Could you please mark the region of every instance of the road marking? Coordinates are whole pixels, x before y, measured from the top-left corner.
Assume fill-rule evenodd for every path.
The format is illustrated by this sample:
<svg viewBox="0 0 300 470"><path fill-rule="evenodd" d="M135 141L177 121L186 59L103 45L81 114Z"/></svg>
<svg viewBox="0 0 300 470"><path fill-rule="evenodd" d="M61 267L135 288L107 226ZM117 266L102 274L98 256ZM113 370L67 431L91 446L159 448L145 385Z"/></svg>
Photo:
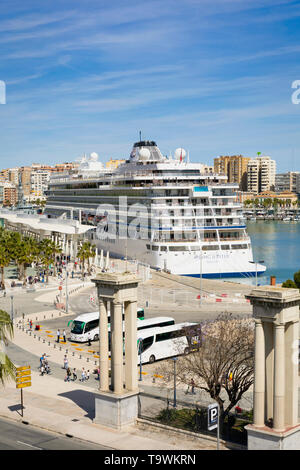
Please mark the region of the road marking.
<svg viewBox="0 0 300 470"><path fill-rule="evenodd" d="M42 450L42 448L37 447L27 443L21 441L17 441L18 444L26 445L32 448L39 449L37 450Z"/></svg>

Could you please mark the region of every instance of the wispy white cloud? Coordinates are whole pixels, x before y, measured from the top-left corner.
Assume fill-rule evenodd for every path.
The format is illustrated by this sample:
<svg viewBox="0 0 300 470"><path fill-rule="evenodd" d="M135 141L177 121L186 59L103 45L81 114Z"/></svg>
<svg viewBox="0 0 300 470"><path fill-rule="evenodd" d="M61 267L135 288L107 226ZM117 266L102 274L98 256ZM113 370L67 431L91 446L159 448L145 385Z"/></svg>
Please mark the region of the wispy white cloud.
<svg viewBox="0 0 300 470"><path fill-rule="evenodd" d="M76 11L69 11L57 12L52 13L42 14L36 14L24 15L10 19L0 21L0 31L2 32L9 31L13 32L26 30L41 26L48 25L52 23L60 22L73 17L76 15Z"/></svg>

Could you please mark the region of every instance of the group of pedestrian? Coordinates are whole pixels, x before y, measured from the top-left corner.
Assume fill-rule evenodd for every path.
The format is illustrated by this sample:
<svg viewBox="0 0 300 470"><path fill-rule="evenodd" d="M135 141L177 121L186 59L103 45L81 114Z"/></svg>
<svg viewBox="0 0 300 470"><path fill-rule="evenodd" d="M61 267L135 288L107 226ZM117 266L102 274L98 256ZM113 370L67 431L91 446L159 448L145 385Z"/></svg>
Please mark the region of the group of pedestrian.
<svg viewBox="0 0 300 470"><path fill-rule="evenodd" d="M45 352L40 358L40 365L39 367L41 376L43 376L45 374L50 374L51 372L49 364L47 358L46 353Z"/></svg>
<svg viewBox="0 0 300 470"><path fill-rule="evenodd" d="M67 366L63 368L67 369L66 370L65 382L70 382L71 380L72 375L74 377L72 378L73 382L77 380L77 373L76 368L73 369L73 373L70 368L66 362L63 364ZM90 375L90 371L88 369L87 372L83 366L81 373L81 378L78 380L81 382L85 382L89 380Z"/></svg>
<svg viewBox="0 0 300 470"><path fill-rule="evenodd" d="M81 379L78 379L82 382L88 381L90 376L90 372L88 369L87 372L83 366L81 373Z"/></svg>
<svg viewBox="0 0 300 470"><path fill-rule="evenodd" d="M71 367L67 367L66 371L65 382L69 382L71 381L71 377L73 376L72 380L75 381L77 380L77 372L75 367L72 372L70 368Z"/></svg>
<svg viewBox="0 0 300 470"><path fill-rule="evenodd" d="M59 328L57 331L57 338L56 342L59 343L60 341L61 333ZM64 328L63 332L62 337L63 335L63 342L66 342L66 333Z"/></svg>

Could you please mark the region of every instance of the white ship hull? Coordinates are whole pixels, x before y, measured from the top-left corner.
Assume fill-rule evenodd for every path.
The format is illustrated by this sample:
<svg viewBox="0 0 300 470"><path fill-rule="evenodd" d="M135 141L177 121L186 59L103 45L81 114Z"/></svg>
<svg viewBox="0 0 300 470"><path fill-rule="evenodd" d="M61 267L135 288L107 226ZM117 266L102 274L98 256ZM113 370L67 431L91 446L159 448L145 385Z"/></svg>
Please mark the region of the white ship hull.
<svg viewBox="0 0 300 470"><path fill-rule="evenodd" d="M119 258L125 258L127 253L127 259L135 259L149 265L155 269L169 270L173 274L196 277L211 278L254 276L262 274L267 268L262 265L257 265L257 273L255 265L251 261L253 260L252 249L236 250L219 250L213 253L203 252L202 259L198 252L188 251L182 252L155 253L148 251L146 246L149 241L138 239L118 239L109 241L99 240L95 241L98 250L109 251L110 255Z"/></svg>

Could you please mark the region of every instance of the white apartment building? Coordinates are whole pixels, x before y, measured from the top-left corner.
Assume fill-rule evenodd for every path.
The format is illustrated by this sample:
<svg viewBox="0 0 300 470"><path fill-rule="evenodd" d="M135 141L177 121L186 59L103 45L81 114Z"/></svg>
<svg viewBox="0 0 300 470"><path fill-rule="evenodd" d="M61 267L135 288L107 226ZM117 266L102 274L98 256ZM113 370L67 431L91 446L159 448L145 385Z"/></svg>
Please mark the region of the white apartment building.
<svg viewBox="0 0 300 470"><path fill-rule="evenodd" d="M248 162L247 169L247 192L256 193L256 195L259 191L259 161L257 160L251 160Z"/></svg>
<svg viewBox="0 0 300 470"><path fill-rule="evenodd" d="M48 188L48 184L50 179L51 171L47 170L41 170L43 169L39 170L33 170L31 173L31 193L30 198L31 200L44 198L45 196L45 192Z"/></svg>
<svg viewBox="0 0 300 470"><path fill-rule="evenodd" d="M9 181L17 187L19 184L19 168L10 168L8 171L8 177Z"/></svg>
<svg viewBox="0 0 300 470"><path fill-rule="evenodd" d="M262 156L249 161L247 167L247 191L258 194L258 193L267 191L274 190L275 186L276 166L276 162L268 156Z"/></svg>

